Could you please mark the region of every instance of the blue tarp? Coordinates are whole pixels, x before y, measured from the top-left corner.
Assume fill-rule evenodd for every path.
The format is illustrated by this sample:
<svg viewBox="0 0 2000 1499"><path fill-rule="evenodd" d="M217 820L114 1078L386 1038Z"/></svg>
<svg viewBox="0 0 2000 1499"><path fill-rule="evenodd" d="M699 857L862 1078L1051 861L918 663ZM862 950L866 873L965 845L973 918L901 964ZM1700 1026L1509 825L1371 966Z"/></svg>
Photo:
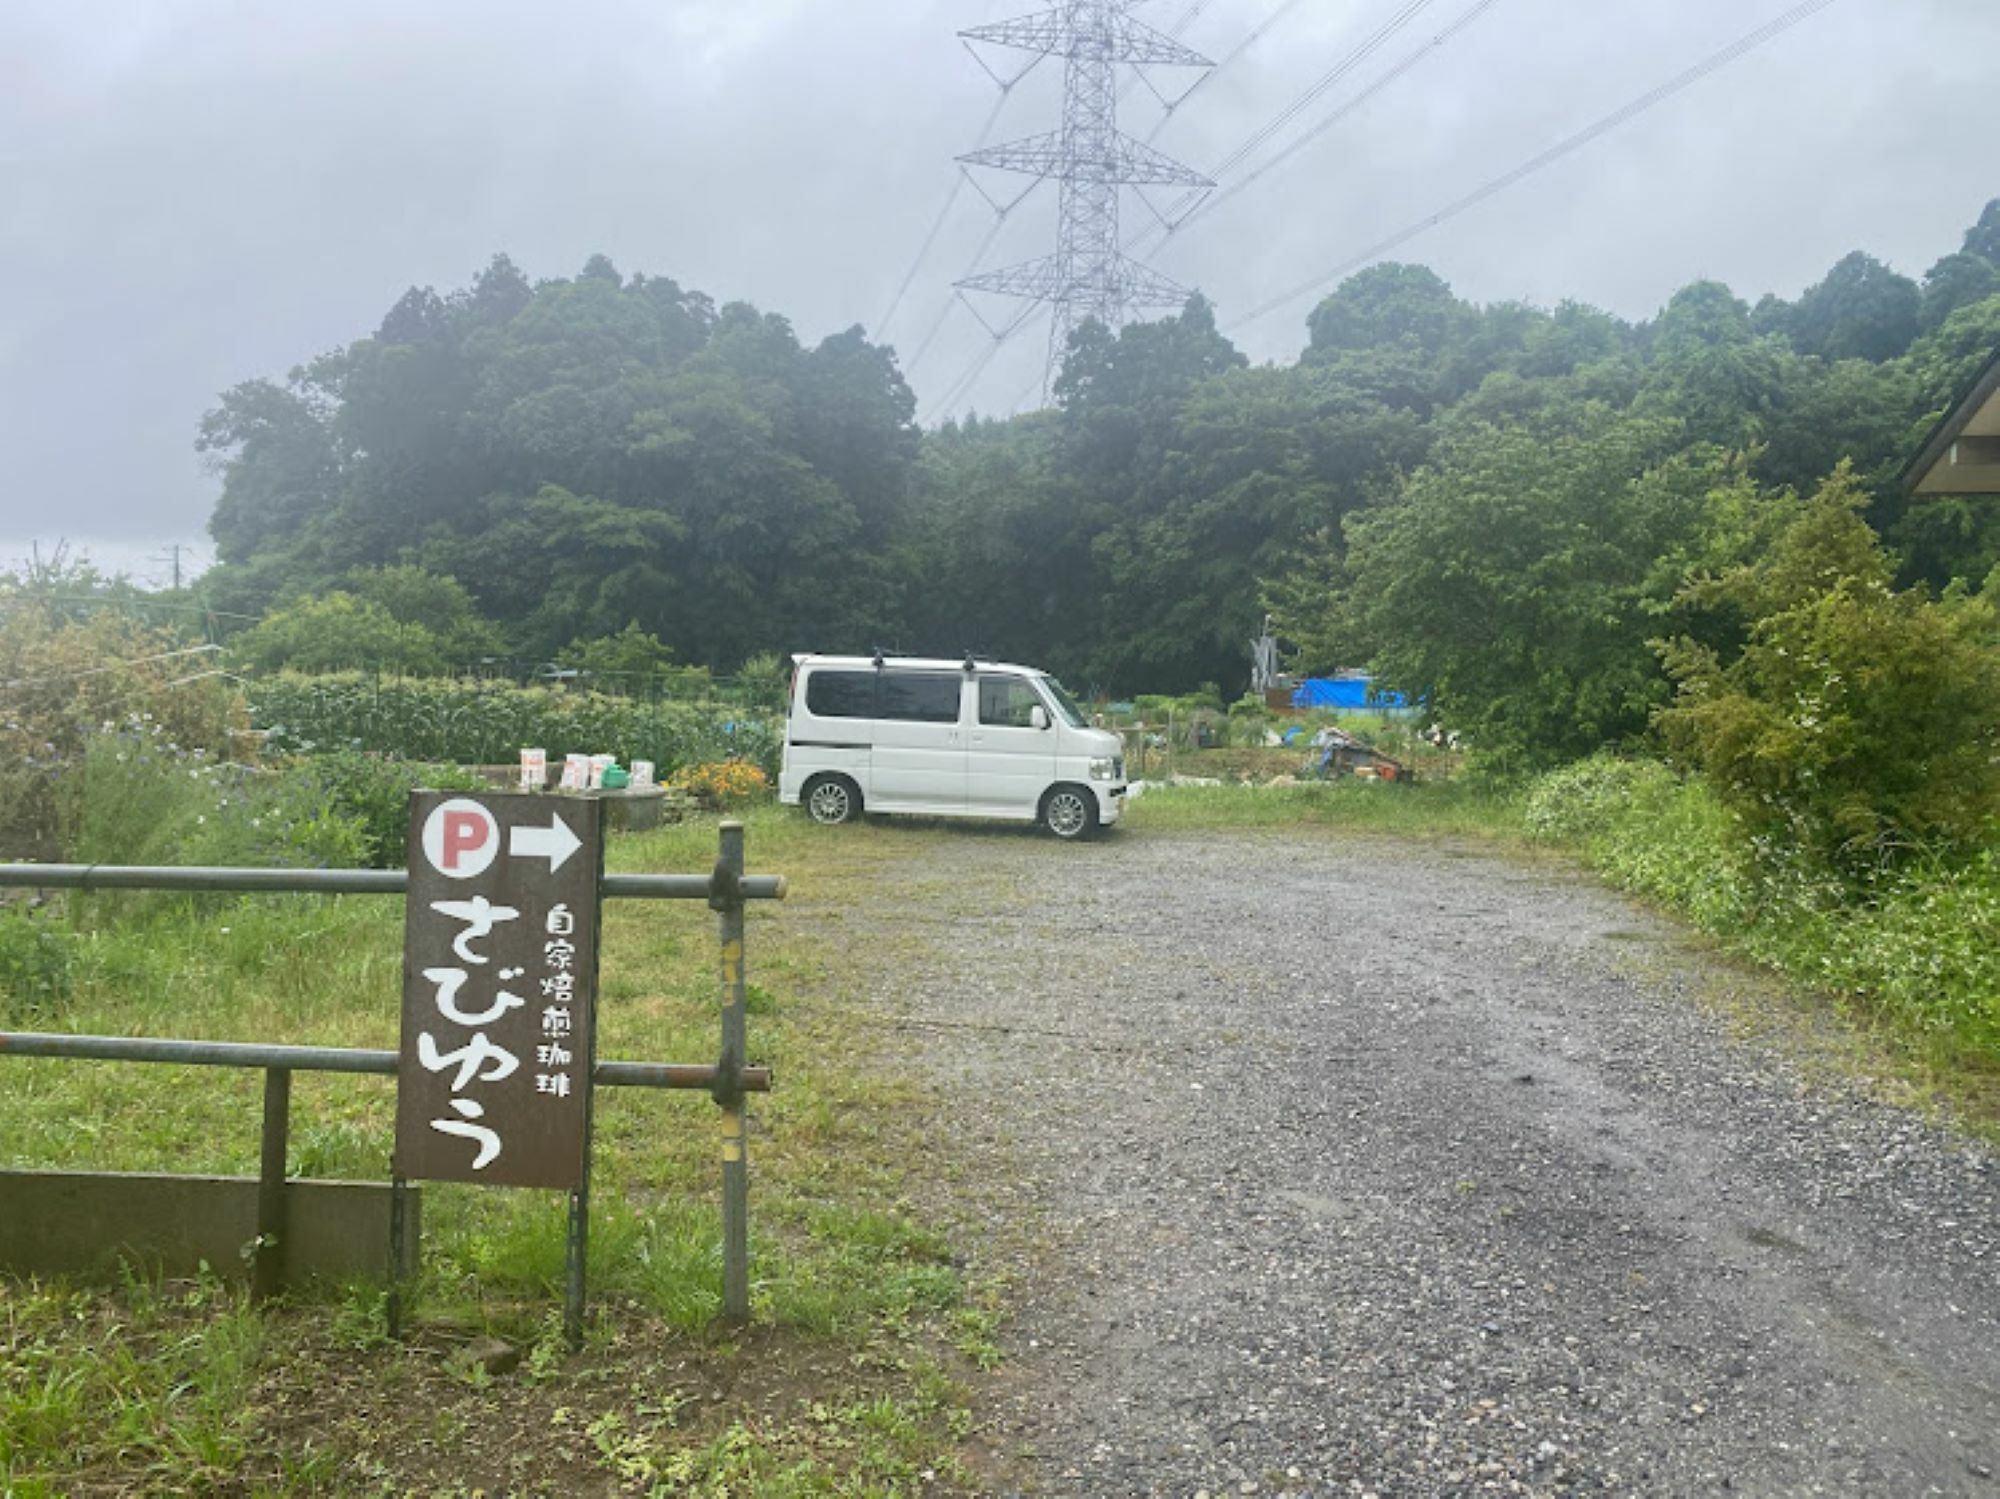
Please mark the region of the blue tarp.
<svg viewBox="0 0 2000 1499"><path fill-rule="evenodd" d="M1300 683L1293 696L1293 706L1299 708L1344 709L1386 708L1402 708L1408 706L1401 694L1386 692L1371 699L1370 690L1371 678L1357 676L1331 679L1308 678Z"/></svg>

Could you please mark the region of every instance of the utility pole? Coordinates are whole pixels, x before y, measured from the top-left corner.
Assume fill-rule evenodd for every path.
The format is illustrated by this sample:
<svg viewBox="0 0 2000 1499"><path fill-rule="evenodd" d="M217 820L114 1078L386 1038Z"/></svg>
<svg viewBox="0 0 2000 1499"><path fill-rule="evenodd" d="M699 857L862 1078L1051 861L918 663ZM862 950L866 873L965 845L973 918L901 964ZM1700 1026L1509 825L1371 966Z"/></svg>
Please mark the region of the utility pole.
<svg viewBox="0 0 2000 1499"><path fill-rule="evenodd" d="M959 156L961 164L1053 178L1060 183L1057 246L1053 255L958 281L961 291L980 291L1050 303L1054 307L1044 388L1053 384L1073 331L1089 319L1116 330L1134 309L1181 306L1190 292L1123 254L1120 241L1120 193L1125 186L1166 185L1202 190L1213 183L1117 129L1117 65L1207 68L1211 61L1127 13L1139 0L1062 0L1053 10L960 32L965 42L1004 46L1066 59L1061 130Z"/></svg>
<svg viewBox="0 0 2000 1499"><path fill-rule="evenodd" d="M161 562L171 562L172 591L179 592L182 585L181 555L184 549L180 543L169 543L169 555L162 557L155 557L150 560Z"/></svg>

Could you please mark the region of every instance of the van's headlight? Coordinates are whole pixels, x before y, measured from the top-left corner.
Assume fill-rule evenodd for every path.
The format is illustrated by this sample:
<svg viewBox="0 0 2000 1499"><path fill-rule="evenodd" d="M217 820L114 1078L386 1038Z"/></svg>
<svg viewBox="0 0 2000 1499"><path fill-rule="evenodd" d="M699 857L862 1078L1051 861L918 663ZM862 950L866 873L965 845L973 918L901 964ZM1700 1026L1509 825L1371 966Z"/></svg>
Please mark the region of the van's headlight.
<svg viewBox="0 0 2000 1499"><path fill-rule="evenodd" d="M1115 779L1117 765L1113 757L1093 758L1089 763L1089 775L1094 780L1108 780Z"/></svg>

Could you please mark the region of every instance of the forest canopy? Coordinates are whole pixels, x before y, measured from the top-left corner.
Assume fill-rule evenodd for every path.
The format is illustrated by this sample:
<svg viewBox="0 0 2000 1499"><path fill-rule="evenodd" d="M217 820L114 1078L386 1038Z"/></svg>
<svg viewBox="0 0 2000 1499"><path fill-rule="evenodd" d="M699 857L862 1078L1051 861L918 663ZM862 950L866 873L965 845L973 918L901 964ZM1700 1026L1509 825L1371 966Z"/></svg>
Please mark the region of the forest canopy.
<svg viewBox="0 0 2000 1499"><path fill-rule="evenodd" d="M1249 639L1274 610L1298 670L1364 667L1493 743L1554 760L1640 733L1674 692L1655 641L1728 653L1746 623L1694 605L1689 579L1745 565L1838 469L1900 589L1976 591L2000 559L2000 505L1905 499L1895 477L1928 426L2000 343L2000 202L1917 282L1856 251L1791 302L1697 281L1638 325L1580 304L1472 304L1422 265L1381 263L1351 277L1311 310L1297 361L1251 368L1198 295L1174 316L1113 331L1087 323L1074 338L1048 411L920 431L896 353L853 328L806 347L783 317L592 259L576 276L531 282L503 255L460 291L412 288L369 336L223 394L198 435L225 478L211 527L222 562L202 583L213 607L272 616L253 643L274 662L339 628L436 667L474 651L553 659L629 631L678 663L728 673L753 655L884 646L1022 658L1117 694L1243 687Z"/></svg>

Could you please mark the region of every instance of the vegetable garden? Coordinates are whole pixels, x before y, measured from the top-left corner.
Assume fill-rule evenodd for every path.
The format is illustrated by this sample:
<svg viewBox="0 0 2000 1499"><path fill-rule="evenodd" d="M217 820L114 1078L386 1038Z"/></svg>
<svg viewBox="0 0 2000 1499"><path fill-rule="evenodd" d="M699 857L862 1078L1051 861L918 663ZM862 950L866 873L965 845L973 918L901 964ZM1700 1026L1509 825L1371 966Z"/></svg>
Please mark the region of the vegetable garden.
<svg viewBox="0 0 2000 1499"><path fill-rule="evenodd" d="M770 716L727 703L636 700L586 691L435 679L381 679L354 673L311 677L287 673L253 683L247 688L251 722L264 733L267 753L308 754L332 750L354 750L463 765L513 763L521 747L544 747L554 761L571 752L616 754L621 761L651 760L662 776L698 764L740 760L775 777L780 740Z"/></svg>

